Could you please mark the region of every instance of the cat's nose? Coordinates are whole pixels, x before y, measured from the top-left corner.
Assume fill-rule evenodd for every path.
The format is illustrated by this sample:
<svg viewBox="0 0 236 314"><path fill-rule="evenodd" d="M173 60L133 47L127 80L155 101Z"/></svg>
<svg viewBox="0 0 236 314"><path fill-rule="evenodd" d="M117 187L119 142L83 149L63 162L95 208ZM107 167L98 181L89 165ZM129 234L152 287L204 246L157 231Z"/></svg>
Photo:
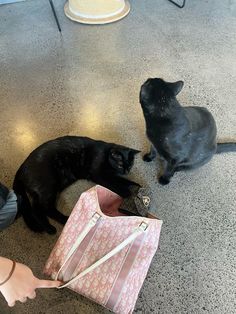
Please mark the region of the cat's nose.
<svg viewBox="0 0 236 314"><path fill-rule="evenodd" d="M124 174L128 174L129 173L129 169L124 169Z"/></svg>
<svg viewBox="0 0 236 314"><path fill-rule="evenodd" d="M145 84L147 83L144 83L141 88L140 95L140 101L141 101L146 98L146 97L148 90L148 85Z"/></svg>
<svg viewBox="0 0 236 314"><path fill-rule="evenodd" d="M152 80L151 78L148 78L141 87L141 96L144 96L146 90L147 91L149 88L149 86Z"/></svg>

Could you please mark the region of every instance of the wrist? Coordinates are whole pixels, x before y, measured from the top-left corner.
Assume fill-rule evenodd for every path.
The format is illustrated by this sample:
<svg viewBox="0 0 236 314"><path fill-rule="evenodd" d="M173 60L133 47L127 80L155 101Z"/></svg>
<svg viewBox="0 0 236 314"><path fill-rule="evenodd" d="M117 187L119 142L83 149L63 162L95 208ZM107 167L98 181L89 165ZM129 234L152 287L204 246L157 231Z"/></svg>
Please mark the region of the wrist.
<svg viewBox="0 0 236 314"><path fill-rule="evenodd" d="M2 257L0 257L0 284L7 278L10 273L12 269L13 262L9 259Z"/></svg>

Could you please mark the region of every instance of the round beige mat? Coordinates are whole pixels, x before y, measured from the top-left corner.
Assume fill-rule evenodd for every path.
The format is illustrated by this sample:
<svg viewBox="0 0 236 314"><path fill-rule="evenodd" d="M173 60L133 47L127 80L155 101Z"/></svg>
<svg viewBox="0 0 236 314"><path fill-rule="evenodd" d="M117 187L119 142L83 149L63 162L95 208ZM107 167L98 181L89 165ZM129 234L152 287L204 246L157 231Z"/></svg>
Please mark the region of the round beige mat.
<svg viewBox="0 0 236 314"><path fill-rule="evenodd" d="M74 21L85 24L104 24L114 22L119 20L123 18L129 13L130 9L130 5L128 1L124 1L124 7L120 7L122 8L120 10L118 6L110 6L103 9L101 8L86 7L82 1L80 6L79 4L77 7L76 13L71 11L68 1L65 5L64 10L64 11L67 17ZM110 0L105 0L108 1Z"/></svg>

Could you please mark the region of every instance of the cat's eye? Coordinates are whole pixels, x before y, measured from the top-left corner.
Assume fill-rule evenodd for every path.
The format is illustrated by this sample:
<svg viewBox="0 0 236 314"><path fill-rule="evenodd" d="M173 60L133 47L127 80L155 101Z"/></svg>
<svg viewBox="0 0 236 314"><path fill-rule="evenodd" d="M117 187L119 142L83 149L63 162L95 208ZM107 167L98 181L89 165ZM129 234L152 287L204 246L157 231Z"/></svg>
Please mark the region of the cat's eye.
<svg viewBox="0 0 236 314"><path fill-rule="evenodd" d="M116 153L117 152L112 152L112 154L111 154L113 158L119 161L122 161L122 156L121 155Z"/></svg>

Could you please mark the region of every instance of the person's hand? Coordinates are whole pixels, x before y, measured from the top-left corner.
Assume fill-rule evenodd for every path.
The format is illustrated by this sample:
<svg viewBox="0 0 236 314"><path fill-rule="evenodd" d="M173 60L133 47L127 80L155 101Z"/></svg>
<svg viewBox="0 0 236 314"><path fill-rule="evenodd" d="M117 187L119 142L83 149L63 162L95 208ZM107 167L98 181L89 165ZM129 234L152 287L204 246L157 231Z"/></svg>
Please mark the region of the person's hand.
<svg viewBox="0 0 236 314"><path fill-rule="evenodd" d="M0 291L3 295L7 302L10 307L14 306L16 301L19 301L23 303L27 301L27 298L32 299L36 298L36 294L35 290L38 288L53 288L57 287L61 285L61 281L41 280L35 277L30 269L26 266L20 263L16 263L15 269L10 279L4 284L0 287ZM12 260L5 259L3 267L0 272L2 273L4 268L8 268L9 272L11 270Z"/></svg>

